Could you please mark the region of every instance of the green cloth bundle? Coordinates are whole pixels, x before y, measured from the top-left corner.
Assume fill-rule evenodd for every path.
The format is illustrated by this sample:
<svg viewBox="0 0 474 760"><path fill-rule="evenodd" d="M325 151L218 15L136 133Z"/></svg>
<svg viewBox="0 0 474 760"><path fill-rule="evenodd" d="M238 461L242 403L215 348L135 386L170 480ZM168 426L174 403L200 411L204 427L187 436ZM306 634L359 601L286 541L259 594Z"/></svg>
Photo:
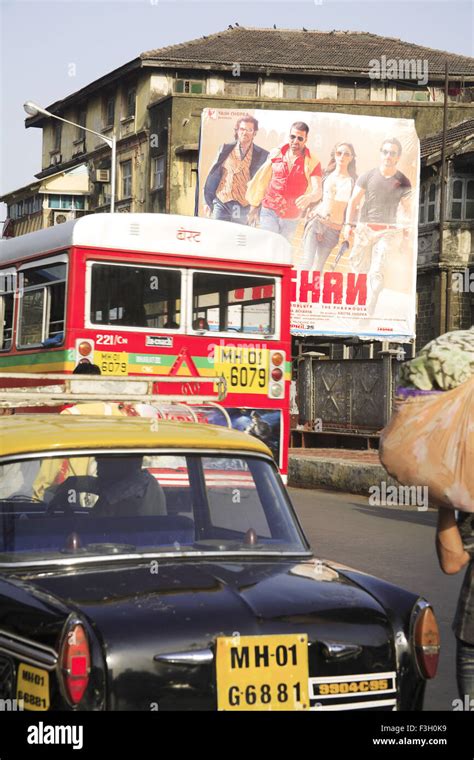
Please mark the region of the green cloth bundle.
<svg viewBox="0 0 474 760"><path fill-rule="evenodd" d="M474 326L467 330L454 331L444 334L433 340L421 349L413 359L406 362L401 367L399 379L399 385L403 387L414 388L422 390L450 390L457 387L468 380L474 373Z"/></svg>

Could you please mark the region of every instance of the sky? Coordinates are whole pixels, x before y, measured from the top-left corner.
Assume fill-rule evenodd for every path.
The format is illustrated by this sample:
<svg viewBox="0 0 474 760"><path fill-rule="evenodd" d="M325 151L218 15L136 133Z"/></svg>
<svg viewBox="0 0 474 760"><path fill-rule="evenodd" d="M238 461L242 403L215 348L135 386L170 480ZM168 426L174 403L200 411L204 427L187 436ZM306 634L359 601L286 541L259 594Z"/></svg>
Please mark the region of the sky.
<svg viewBox="0 0 474 760"><path fill-rule="evenodd" d="M0 194L28 184L41 169L41 129L25 129L23 103L31 99L45 108L138 56L141 52L192 39L222 30L237 22L242 26L316 29L324 31L337 30L365 31L469 56L474 56L474 3L454 0L431 0L427 2L400 0L365 2L358 0L306 0L300 3L289 0L217 0L213 2L166 0L61 0L52 3L38 0L0 0ZM6 208L0 203L0 222L4 220Z"/></svg>

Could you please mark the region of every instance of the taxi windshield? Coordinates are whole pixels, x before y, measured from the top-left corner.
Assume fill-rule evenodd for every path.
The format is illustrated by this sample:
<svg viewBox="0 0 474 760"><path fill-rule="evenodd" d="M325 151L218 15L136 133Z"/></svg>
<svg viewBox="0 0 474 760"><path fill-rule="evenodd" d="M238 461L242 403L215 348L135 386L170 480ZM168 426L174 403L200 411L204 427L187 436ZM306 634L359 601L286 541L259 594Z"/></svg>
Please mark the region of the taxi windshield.
<svg viewBox="0 0 474 760"><path fill-rule="evenodd" d="M201 455L191 452L160 454L120 452L114 453L101 452L80 456L49 457L6 462L0 465L0 564L74 559L150 553L193 554L213 553L264 554L308 553L308 547L296 521L285 492L270 462L262 458L230 455Z"/></svg>

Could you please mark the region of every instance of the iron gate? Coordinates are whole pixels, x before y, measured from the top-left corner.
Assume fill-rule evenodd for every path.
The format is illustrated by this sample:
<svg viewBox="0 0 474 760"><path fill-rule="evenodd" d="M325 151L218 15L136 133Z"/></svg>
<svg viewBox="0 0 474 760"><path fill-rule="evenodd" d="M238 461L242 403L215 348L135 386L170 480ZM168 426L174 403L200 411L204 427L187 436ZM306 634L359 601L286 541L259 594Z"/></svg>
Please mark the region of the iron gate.
<svg viewBox="0 0 474 760"><path fill-rule="evenodd" d="M399 363L396 359L397 351L392 349L382 352L381 359L345 359L331 360L321 359L319 354L310 352L299 358L297 387L298 392L299 424L311 428L319 426L326 432L374 433L381 430L387 423L392 413L393 400Z"/></svg>

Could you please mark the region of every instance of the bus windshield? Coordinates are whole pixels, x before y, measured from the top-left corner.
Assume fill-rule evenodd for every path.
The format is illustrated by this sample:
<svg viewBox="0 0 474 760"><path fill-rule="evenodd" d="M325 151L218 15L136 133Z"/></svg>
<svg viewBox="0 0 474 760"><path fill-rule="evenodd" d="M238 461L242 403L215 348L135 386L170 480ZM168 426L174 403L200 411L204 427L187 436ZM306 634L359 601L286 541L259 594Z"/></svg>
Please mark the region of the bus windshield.
<svg viewBox="0 0 474 760"><path fill-rule="evenodd" d="M178 328L180 324L181 300L181 272L175 269L140 266L94 263L92 267L91 286L92 293L90 313L90 319L93 324L114 325L148 328Z"/></svg>
<svg viewBox="0 0 474 760"><path fill-rule="evenodd" d="M193 276L193 328L198 329L202 321L204 329L215 331L228 331L257 334L273 333L275 329L275 280L268 277L209 272L195 272Z"/></svg>
<svg viewBox="0 0 474 760"><path fill-rule="evenodd" d="M91 287L90 324L160 329L178 329L183 325L182 292L187 290L191 279L193 309L190 317L191 323L185 326L191 331L236 332L258 335L275 333L275 278L264 276L206 271L190 272L171 268L94 262L91 266Z"/></svg>

